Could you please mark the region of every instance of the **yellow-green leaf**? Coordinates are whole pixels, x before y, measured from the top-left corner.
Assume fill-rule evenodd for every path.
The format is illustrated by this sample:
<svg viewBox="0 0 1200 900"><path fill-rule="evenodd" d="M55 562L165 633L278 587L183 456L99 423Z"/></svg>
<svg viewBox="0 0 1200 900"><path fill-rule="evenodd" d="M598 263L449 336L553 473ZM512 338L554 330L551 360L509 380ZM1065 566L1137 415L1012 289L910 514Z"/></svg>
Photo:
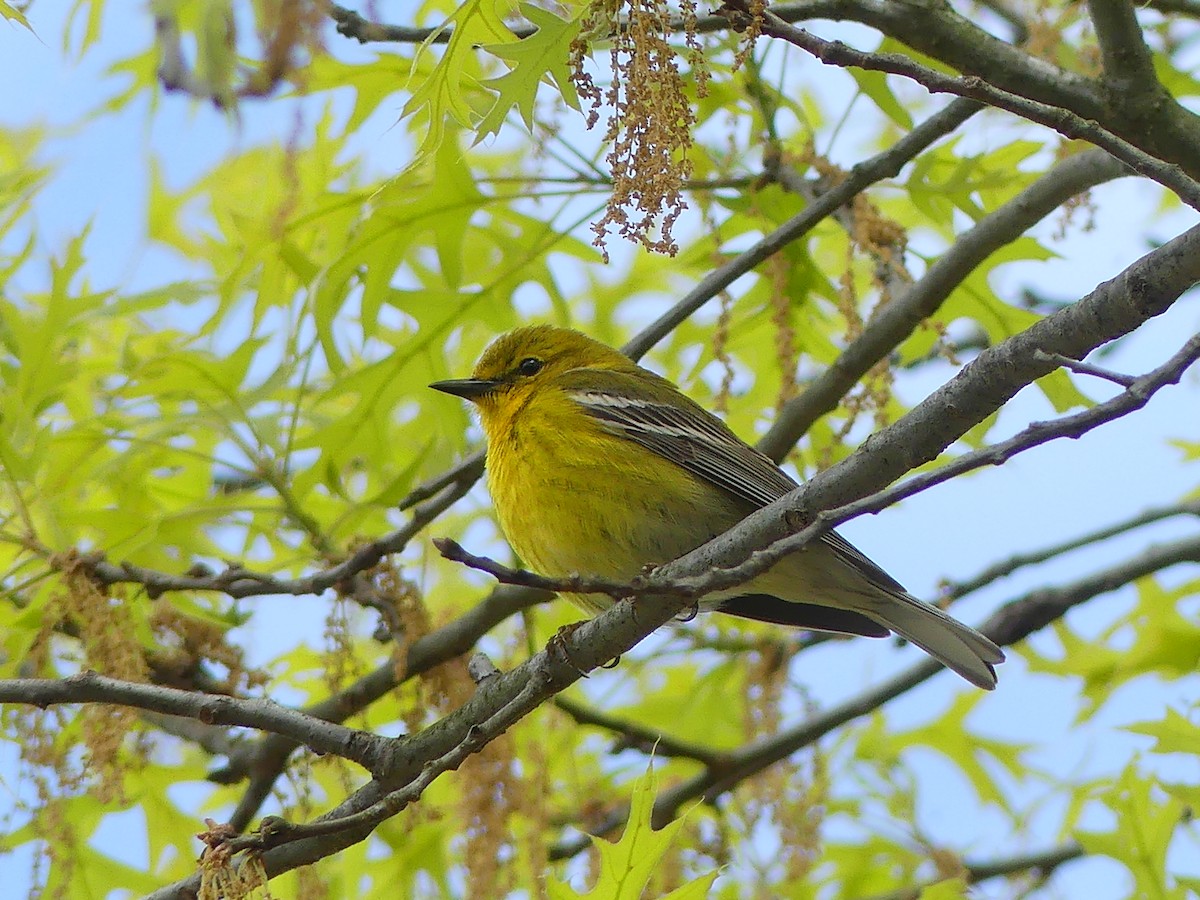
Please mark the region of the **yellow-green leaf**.
<svg viewBox="0 0 1200 900"><path fill-rule="evenodd" d="M483 49L512 64L510 71L499 77L485 81L483 85L498 92L496 101L477 126L476 142L499 132L505 118L512 107L517 107L527 127L532 128L534 105L539 84L547 76L551 79L568 105L578 110L579 103L567 64L569 48L579 31L582 6L572 18L562 19L547 11L523 2L521 13L538 28L534 33L514 43L485 45Z"/></svg>

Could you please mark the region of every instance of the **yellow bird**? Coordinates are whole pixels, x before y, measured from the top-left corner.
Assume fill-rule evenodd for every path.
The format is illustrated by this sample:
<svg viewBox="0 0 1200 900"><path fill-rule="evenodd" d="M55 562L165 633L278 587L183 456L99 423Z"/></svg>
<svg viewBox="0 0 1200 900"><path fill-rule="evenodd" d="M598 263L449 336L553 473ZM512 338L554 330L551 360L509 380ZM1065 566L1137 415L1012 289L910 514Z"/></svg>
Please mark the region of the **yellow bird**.
<svg viewBox="0 0 1200 900"><path fill-rule="evenodd" d="M794 480L670 382L637 365L620 352L573 330L544 325L517 329L498 338L482 355L471 378L438 382L430 387L474 402L487 438L489 486L501 527L511 545L529 567L550 578L579 573L629 582L648 565L669 562L729 529L750 514L797 488ZM996 687L995 665L1005 660L1002 652L990 639L907 593L900 584L838 534L832 532L739 587L704 596L700 608L799 628L878 637L895 631L974 684L987 690ZM573 595L568 598L595 615L613 602L603 595Z"/></svg>

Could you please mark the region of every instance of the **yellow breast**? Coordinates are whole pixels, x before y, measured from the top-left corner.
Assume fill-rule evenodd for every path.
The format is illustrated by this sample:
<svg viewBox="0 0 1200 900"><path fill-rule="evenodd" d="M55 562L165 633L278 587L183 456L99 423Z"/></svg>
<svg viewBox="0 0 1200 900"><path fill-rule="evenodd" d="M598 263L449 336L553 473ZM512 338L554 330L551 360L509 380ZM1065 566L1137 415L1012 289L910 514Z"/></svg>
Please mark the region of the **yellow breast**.
<svg viewBox="0 0 1200 900"><path fill-rule="evenodd" d="M715 489L697 481L675 464L634 443L604 431L601 425L578 409L569 398L548 398L528 402L504 420L483 421L489 438L487 461L490 492L503 532L526 566L551 578L577 573L629 581L648 565L659 564L679 556L736 523L740 515L731 507L725 510ZM609 604L607 597L570 598L592 612Z"/></svg>

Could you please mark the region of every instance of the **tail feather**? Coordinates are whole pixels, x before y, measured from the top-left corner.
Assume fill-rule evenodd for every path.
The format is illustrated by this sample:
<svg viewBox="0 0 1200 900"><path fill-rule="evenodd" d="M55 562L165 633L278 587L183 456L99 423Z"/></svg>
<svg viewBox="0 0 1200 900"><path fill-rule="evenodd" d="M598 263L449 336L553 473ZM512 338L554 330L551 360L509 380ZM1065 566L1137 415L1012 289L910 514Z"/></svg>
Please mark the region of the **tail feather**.
<svg viewBox="0 0 1200 900"><path fill-rule="evenodd" d="M982 634L954 619L939 609L907 594L891 594L887 603L872 604L870 616L925 651L946 666L980 688L988 690L994 689L997 683L994 665L1004 661L1005 655L998 646Z"/></svg>
<svg viewBox="0 0 1200 900"><path fill-rule="evenodd" d="M848 609L789 601L765 594L745 594L722 600L716 607L720 612L749 619L785 625L803 629L851 635L861 635L873 637L887 637L890 633L888 628L866 616Z"/></svg>

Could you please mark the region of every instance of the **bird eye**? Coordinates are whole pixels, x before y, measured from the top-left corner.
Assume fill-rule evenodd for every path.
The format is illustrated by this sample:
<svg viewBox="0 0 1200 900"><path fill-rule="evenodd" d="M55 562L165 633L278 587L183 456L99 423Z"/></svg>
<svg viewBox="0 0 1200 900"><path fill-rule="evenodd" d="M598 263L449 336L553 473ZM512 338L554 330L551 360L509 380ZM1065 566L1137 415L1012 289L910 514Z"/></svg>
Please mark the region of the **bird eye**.
<svg viewBox="0 0 1200 900"><path fill-rule="evenodd" d="M522 359L517 368L519 374L526 377L536 375L544 366L544 361L538 358L532 357Z"/></svg>

